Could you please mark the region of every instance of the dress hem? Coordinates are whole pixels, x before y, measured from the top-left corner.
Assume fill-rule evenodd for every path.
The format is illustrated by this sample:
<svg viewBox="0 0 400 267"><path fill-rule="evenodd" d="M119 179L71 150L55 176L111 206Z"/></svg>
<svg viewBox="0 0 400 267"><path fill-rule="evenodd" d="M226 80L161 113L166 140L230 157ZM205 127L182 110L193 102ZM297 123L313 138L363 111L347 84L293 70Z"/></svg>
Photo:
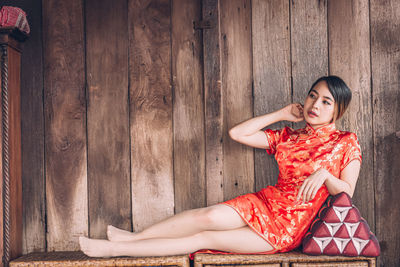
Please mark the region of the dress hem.
<svg viewBox="0 0 400 267"><path fill-rule="evenodd" d="M251 229L266 241L273 249L273 250L262 252L258 252L261 253L266 253L271 254L275 253L279 251L274 245L272 245L271 241L267 239L264 235L260 234L240 213L235 207L227 203L222 202L223 203L219 203L230 207L237 212L237 213L246 223L250 228Z"/></svg>

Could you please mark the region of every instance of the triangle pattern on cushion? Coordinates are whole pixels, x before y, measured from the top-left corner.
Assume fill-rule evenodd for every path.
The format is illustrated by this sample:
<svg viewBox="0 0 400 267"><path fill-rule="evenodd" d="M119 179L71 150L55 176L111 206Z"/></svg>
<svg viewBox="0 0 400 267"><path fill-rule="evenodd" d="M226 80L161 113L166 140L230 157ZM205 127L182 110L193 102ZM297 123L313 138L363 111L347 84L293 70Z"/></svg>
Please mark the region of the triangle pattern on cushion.
<svg viewBox="0 0 400 267"><path fill-rule="evenodd" d="M355 232L357 229L360 223L359 222L357 223L348 223L344 222L344 226L345 225L347 229L349 234L350 234L350 237L353 237Z"/></svg>
<svg viewBox="0 0 400 267"><path fill-rule="evenodd" d="M360 254L364 247L368 244L369 240L365 240L357 238L353 238L352 240L354 245L356 249L358 254Z"/></svg>
<svg viewBox="0 0 400 267"><path fill-rule="evenodd" d="M352 209L352 207L345 207L333 206L333 209L335 212L341 223L342 222L343 222L347 215L350 209Z"/></svg>
<svg viewBox="0 0 400 267"><path fill-rule="evenodd" d="M324 222L331 223L339 223L341 222L340 218L337 215L333 207L327 207L321 214L321 218L324 218Z"/></svg>
<svg viewBox="0 0 400 267"><path fill-rule="evenodd" d="M313 238L316 242L321 250L322 251L324 250L326 246L330 243L333 238L331 237L327 237L319 238L313 237Z"/></svg>
<svg viewBox="0 0 400 267"><path fill-rule="evenodd" d="M361 253L361 255L366 256L370 256L375 257L379 256L379 243L375 236L372 234L371 233L370 241L364 248Z"/></svg>
<svg viewBox="0 0 400 267"><path fill-rule="evenodd" d="M334 242L335 240L336 245L338 248L340 252L341 253L342 253L344 249L350 240L349 238L333 238Z"/></svg>
<svg viewBox="0 0 400 267"><path fill-rule="evenodd" d="M314 237L324 237L329 236L331 235L331 231L326 224L326 223L321 224L323 225L319 225L314 232Z"/></svg>
<svg viewBox="0 0 400 267"><path fill-rule="evenodd" d="M343 252L343 254L344 254L348 256L357 256L359 255L355 247L353 242L349 242L345 248Z"/></svg>
<svg viewBox="0 0 400 267"><path fill-rule="evenodd" d="M328 205L333 207L332 202L334 202L334 206L348 207L352 206L352 202L351 198L347 193L343 192L331 197Z"/></svg>
<svg viewBox="0 0 400 267"><path fill-rule="evenodd" d="M379 243L374 234L371 232L367 222L362 218L358 209L352 203L351 198L347 193L343 192L333 196L329 196L316 217L312 223L303 240L303 252L307 254L316 255L334 255L357 256L373 256L375 257L380 255L380 248Z"/></svg>
<svg viewBox="0 0 400 267"><path fill-rule="evenodd" d="M342 225L342 223L328 223L324 222L324 223L327 227L330 233L330 236L334 236L336 232L337 232Z"/></svg>
<svg viewBox="0 0 400 267"><path fill-rule="evenodd" d="M328 243L328 244L323 251L323 254L330 255L336 255L340 254L339 248L337 247L335 242L334 241L333 239L332 241Z"/></svg>
<svg viewBox="0 0 400 267"><path fill-rule="evenodd" d="M364 240L368 240L370 236L370 230L368 225L364 221L360 221L360 223L358 227L354 233L353 237L356 238L362 239Z"/></svg>
<svg viewBox="0 0 400 267"><path fill-rule="evenodd" d="M340 228L337 231L333 236L339 238L350 238L350 236L347 230L347 229L344 224L341 224Z"/></svg>
<svg viewBox="0 0 400 267"><path fill-rule="evenodd" d="M352 223L355 223L361 220L361 218L359 210L355 207L353 206L348 212L346 217L345 217L344 221Z"/></svg>

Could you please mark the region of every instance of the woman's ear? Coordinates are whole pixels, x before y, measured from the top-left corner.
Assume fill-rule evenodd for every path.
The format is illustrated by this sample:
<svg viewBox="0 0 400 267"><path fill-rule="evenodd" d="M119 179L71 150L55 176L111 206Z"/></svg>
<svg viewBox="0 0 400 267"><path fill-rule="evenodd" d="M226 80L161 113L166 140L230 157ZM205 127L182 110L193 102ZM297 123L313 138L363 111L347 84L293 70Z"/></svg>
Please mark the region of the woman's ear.
<svg viewBox="0 0 400 267"><path fill-rule="evenodd" d="M334 113L333 116L331 120L331 124L333 122L336 122L338 115L338 107L335 103L334 109Z"/></svg>

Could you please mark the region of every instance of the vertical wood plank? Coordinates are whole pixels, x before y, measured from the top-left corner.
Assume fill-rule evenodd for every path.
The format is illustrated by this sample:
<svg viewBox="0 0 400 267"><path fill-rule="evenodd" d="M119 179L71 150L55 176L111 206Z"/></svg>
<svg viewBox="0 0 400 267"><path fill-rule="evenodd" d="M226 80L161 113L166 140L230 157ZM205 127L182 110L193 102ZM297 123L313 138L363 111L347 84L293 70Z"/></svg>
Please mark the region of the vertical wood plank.
<svg viewBox="0 0 400 267"><path fill-rule="evenodd" d="M194 30L193 22L201 20L201 0L191 1L178 0L172 2L172 71L174 94L173 108L174 158L175 213L188 209L206 206L205 169L204 113L202 71L203 71L201 62L202 56L201 30Z"/></svg>
<svg viewBox="0 0 400 267"><path fill-rule="evenodd" d="M204 21L210 21L212 27L203 31L204 75L205 125L206 153L206 172L207 194L207 206L208 206L224 201L223 188L223 122L222 89L221 56L220 37L220 0L203 0L202 4L203 18Z"/></svg>
<svg viewBox="0 0 400 267"><path fill-rule="evenodd" d="M290 1L290 10L291 16L290 20L291 42L291 58L293 102L297 102L304 103L308 91L314 81L320 77L328 74L328 49L327 26L327 1L313 0L302 0L298 1ZM306 125L305 121L297 123L292 123L294 128L302 128Z"/></svg>
<svg viewBox="0 0 400 267"><path fill-rule="evenodd" d="M280 0L268 1L257 0L252 2L252 16L253 66L254 94L254 116L257 116L275 111L287 105L291 102L290 68L290 45L289 22L289 2ZM256 191L269 185L273 185L277 182L277 178L279 173L275 159L264 150L255 150L255 165ZM285 127L286 125L290 126L289 122L279 122L266 127L272 129L279 129Z"/></svg>
<svg viewBox="0 0 400 267"><path fill-rule="evenodd" d="M44 128L43 105L43 61L42 38L42 4L40 0L28 1L23 0L20 7L27 13L31 30L30 37L25 41L22 54L21 87L21 112L23 115L22 126L22 169L23 203L23 255L35 251L45 251L46 247L45 203L44 154Z"/></svg>
<svg viewBox="0 0 400 267"><path fill-rule="evenodd" d="M87 182L86 123L85 79L84 58L83 10L82 1L58 1L44 0L43 5L44 83L45 97L45 156L46 179L47 223L47 251L58 250L73 250L79 248L78 239L79 235L87 235L88 227Z"/></svg>
<svg viewBox="0 0 400 267"><path fill-rule="evenodd" d="M223 149L224 175L224 200L230 199L242 194L249 193L254 191L254 153L252 148L238 143L229 138L228 132L230 128L243 121L253 116L252 81L252 61L251 38L251 5L250 1L236 0L238 1L226 0L222 0L221 3L221 20L221 37L222 81L223 106L224 110L223 115L223 138L224 142Z"/></svg>
<svg viewBox="0 0 400 267"><path fill-rule="evenodd" d="M130 79L131 83L130 90L131 100L130 104L131 120L130 128L131 140L132 189L132 213L134 231L141 230L145 227L173 214L174 210L173 167L172 106L171 77L171 53L170 26L171 4L169 0L149 0L147 1L129 1L129 32L130 36L129 51Z"/></svg>
<svg viewBox="0 0 400 267"><path fill-rule="evenodd" d="M86 12L86 40L88 100L87 120L88 142L88 172L89 214L90 236L96 238L106 238L106 228L108 223L127 230L131 230L130 169L129 140L128 82L128 50L127 1L87 0L85 8Z"/></svg>
<svg viewBox="0 0 400 267"><path fill-rule="evenodd" d="M43 106L43 77L42 24L42 0L36 0L31 1L23 0L5 0L3 5L8 5L20 7L26 12L31 31L29 37L23 44L23 48L21 62L21 111L23 118L21 122L22 164L22 186L23 190L22 199L23 212L22 249L23 255L35 251L46 251L45 220L44 163L44 129Z"/></svg>
<svg viewBox="0 0 400 267"><path fill-rule="evenodd" d="M9 238L10 244L10 259L14 259L22 255L22 191L21 144L21 122L20 89L21 52L10 46L8 48L8 101L9 123L9 140L8 144L9 156L9 199L10 205L9 220L10 234Z"/></svg>
<svg viewBox="0 0 400 267"><path fill-rule="evenodd" d="M398 178L400 171L400 139L394 134L400 130L400 80L400 52L399 48L400 40L400 1L382 1L370 0L371 39L372 91L373 110L372 108L373 121L375 196L376 235L381 245L382 253L379 259L379 266L400 266L400 234L399 230L400 212L398 205L400 201L400 185Z"/></svg>
<svg viewBox="0 0 400 267"><path fill-rule="evenodd" d="M7 109L8 115L7 119L8 135L7 145L8 167L8 198L8 230L8 259L13 259L22 255L22 191L21 137L21 122L20 87L21 51L17 43L7 32L0 36L2 46L5 43L5 55L1 49L0 56L2 60L2 72L5 71L7 77L4 89L7 89ZM3 165L4 155L0 156L1 164L0 162L1 172L1 198L1 228L6 224L5 212L3 209L4 202L3 201L5 191L3 187ZM2 243L1 246L1 255L3 258L4 240L5 231L0 234ZM4 146L0 146L2 152ZM2 78L0 78L0 83L2 83ZM4 97L2 93L0 98ZM4 115L0 112L0 116ZM1 122L3 123L3 116Z"/></svg>
<svg viewBox="0 0 400 267"><path fill-rule="evenodd" d="M374 188L373 159L372 132L369 130L372 129L371 85L370 56L369 9L367 0L354 0L352 1L340 0L329 2L328 8L329 28L329 60L330 74L337 75L343 79L352 90L352 100L350 105L344 116L336 123L339 129L357 133L362 151L363 162L353 198L356 206L359 208L362 215L368 222L373 231L375 228L375 221L374 206L370 204L374 202Z"/></svg>

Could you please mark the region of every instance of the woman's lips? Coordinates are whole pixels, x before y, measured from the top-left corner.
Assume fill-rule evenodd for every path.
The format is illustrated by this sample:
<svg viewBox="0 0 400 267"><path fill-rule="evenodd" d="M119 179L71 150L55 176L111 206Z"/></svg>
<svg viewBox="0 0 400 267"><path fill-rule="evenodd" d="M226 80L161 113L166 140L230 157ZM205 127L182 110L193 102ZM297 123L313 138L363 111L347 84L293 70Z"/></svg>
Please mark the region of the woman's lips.
<svg viewBox="0 0 400 267"><path fill-rule="evenodd" d="M309 111L308 114L310 117L317 117L317 115L311 111Z"/></svg>

